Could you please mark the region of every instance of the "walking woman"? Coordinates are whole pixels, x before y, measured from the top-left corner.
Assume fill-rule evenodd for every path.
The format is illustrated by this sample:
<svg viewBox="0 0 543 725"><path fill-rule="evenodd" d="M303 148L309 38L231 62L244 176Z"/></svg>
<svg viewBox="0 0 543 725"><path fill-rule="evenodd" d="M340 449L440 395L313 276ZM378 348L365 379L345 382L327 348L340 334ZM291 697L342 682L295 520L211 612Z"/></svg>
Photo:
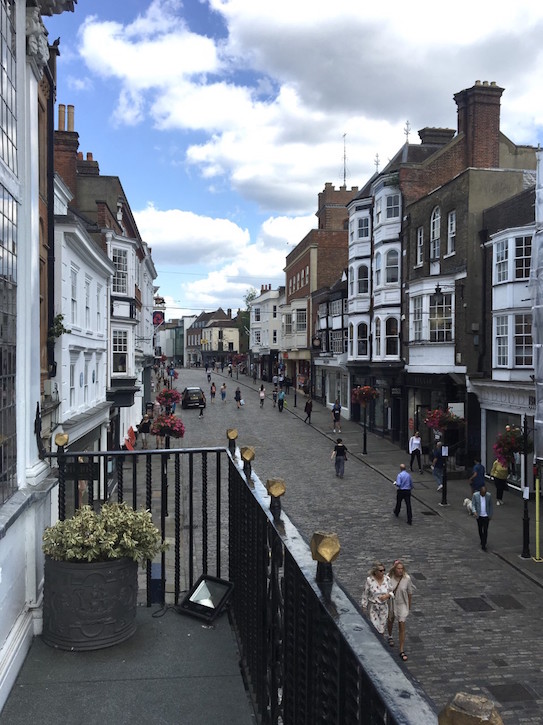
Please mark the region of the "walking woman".
<svg viewBox="0 0 543 725"><path fill-rule="evenodd" d="M413 585L410 577L406 570L403 562L399 559L394 562L392 567L389 572L390 586L394 596L393 600L390 604L388 615L388 643L391 647L395 645L392 635L394 621L397 620L398 624L399 650L399 655L402 661L407 661L408 658L404 650L405 645L406 619L411 609Z"/></svg>
<svg viewBox="0 0 543 725"><path fill-rule="evenodd" d="M390 578L385 572L385 566L380 562L375 562L372 567L366 580L362 596L361 603L363 612L368 614L372 624L379 633L384 636L385 630L387 625L389 602L394 596L390 587Z"/></svg>
<svg viewBox="0 0 543 725"><path fill-rule="evenodd" d="M266 392L264 385L262 384L259 391L260 407L261 408L263 408Z"/></svg>
<svg viewBox="0 0 543 725"><path fill-rule="evenodd" d="M413 464L415 459L416 459L419 471L422 475L422 465L421 461L422 445L420 434L417 430L410 439L409 444L409 452L411 456L410 461L410 469L413 473Z"/></svg>

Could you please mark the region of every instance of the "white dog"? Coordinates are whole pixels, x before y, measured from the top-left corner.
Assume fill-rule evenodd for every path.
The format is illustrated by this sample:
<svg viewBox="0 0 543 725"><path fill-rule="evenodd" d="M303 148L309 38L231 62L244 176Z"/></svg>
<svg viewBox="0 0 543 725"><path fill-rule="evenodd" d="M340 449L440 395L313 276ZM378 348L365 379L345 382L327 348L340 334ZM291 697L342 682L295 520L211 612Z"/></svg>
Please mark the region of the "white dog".
<svg viewBox="0 0 543 725"><path fill-rule="evenodd" d="M467 509L468 515L472 516L473 514L473 509L471 499L467 498L465 498L463 502L463 506Z"/></svg>

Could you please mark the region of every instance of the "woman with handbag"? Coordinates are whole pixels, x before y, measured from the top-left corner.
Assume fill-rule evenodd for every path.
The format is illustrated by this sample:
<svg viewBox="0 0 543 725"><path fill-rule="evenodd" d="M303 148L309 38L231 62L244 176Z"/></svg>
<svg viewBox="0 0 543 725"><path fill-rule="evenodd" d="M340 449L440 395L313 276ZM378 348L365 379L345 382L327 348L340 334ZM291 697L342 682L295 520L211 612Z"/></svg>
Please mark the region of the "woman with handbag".
<svg viewBox="0 0 543 725"><path fill-rule="evenodd" d="M381 635L384 635L387 622L387 618L389 606L389 602L393 599L394 595L391 590L389 577L385 572L385 566L380 562L375 562L372 567L366 580L361 600L362 610L365 615L367 613L372 624Z"/></svg>
<svg viewBox="0 0 543 725"><path fill-rule="evenodd" d="M396 618L398 622L399 646L400 651L399 655L402 661L407 661L408 658L404 650L405 643L406 619L411 609L412 594L413 586L411 578L407 572L402 561L398 559L394 562L392 567L389 572L390 587L394 596L390 603L388 614L388 643L391 647L395 645L392 637L393 625Z"/></svg>
<svg viewBox="0 0 543 725"><path fill-rule="evenodd" d="M508 477L508 468L505 464L504 466L497 458L493 463L490 473L490 475L493 479L496 486L496 505L499 506L503 505L503 497L504 491L508 489L507 479Z"/></svg>

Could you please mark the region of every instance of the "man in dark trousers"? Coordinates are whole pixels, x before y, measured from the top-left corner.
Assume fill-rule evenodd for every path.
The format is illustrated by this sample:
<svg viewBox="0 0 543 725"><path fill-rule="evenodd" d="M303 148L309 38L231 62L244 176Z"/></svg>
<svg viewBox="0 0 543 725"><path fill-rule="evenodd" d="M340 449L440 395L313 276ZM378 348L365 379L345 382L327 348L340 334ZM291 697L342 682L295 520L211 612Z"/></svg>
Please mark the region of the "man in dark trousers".
<svg viewBox="0 0 543 725"><path fill-rule="evenodd" d="M412 477L406 469L405 464L401 463L400 466L400 470L395 483L397 490L397 495L396 506L394 510L394 514L397 518L400 512L402 501L405 501L407 513L407 522L410 526L412 522L411 492L413 487Z"/></svg>
<svg viewBox="0 0 543 725"><path fill-rule="evenodd" d="M475 491L472 497L472 505L473 515L476 517L481 545L483 551L487 550L488 527L493 514L493 504L491 494L487 491L485 486L482 486L479 491Z"/></svg>

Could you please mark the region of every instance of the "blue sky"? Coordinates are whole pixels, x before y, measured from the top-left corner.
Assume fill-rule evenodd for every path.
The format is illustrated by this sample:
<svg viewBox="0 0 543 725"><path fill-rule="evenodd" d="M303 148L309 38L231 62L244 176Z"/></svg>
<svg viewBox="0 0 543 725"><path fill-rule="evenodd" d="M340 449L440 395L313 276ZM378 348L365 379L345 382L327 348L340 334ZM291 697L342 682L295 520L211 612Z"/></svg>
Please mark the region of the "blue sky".
<svg viewBox="0 0 543 725"><path fill-rule="evenodd" d="M51 42L60 35L57 103L73 104L82 153L92 152L103 174L119 175L143 238L151 245L161 293L167 300L169 318L222 307L238 309L248 288L282 284L286 254L316 225L316 197L327 181L339 186L343 179L344 133L347 158L347 186L362 186L372 174L377 153L383 166L405 140L404 127L409 119L411 142L418 142L417 130L425 126L456 128L456 108L452 95L479 80L495 81L506 90L502 98L502 129L514 142L537 145L543 141L543 6L530 0L519 0L497 13L495 2L458 0L449 15L428 0L390 1L384 6L341 0L185 0L79 0L74 12L44 19Z"/></svg>

